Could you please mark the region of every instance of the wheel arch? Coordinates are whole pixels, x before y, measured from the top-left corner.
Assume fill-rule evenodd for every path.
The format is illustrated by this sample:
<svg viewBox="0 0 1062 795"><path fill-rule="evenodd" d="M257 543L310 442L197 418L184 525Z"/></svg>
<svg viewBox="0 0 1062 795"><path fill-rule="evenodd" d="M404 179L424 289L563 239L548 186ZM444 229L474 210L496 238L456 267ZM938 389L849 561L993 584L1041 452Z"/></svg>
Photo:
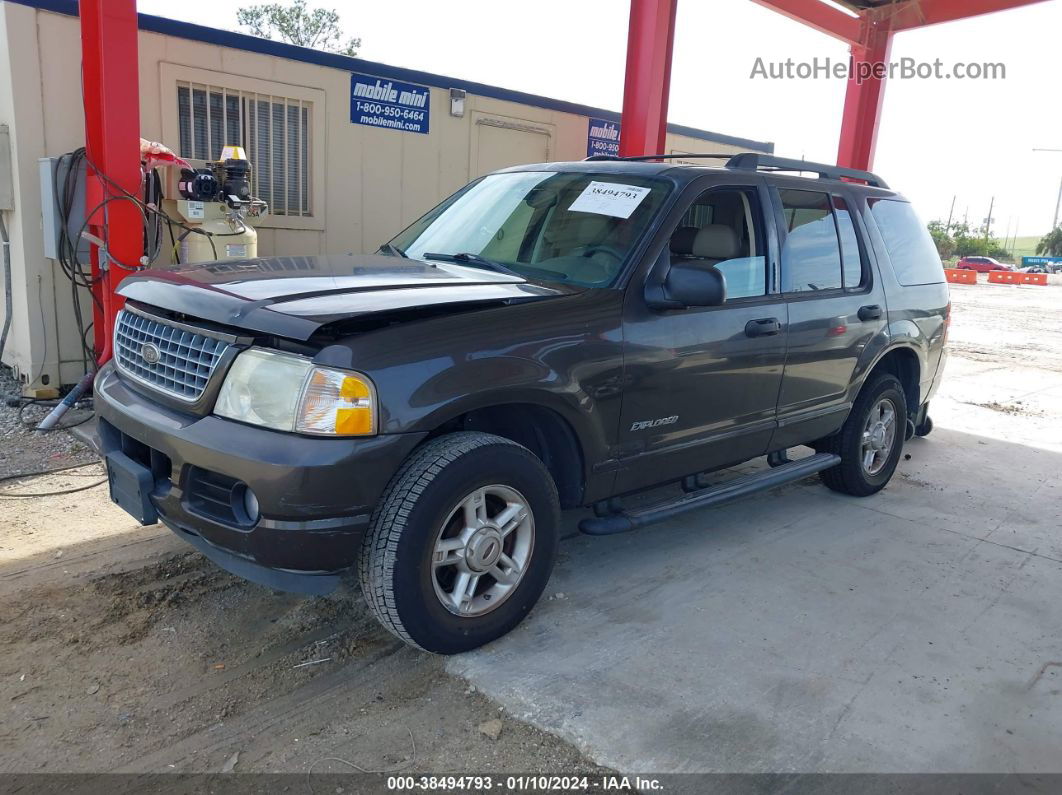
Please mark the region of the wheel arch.
<svg viewBox="0 0 1062 795"><path fill-rule="evenodd" d="M915 416L919 407L922 363L917 351L913 346L897 345L884 350L868 370L860 389L866 384L872 381L877 374L883 372L892 374L898 379L903 387L909 416Z"/></svg>
<svg viewBox="0 0 1062 795"><path fill-rule="evenodd" d="M456 431L478 431L493 434L517 443L527 448L541 460L553 478L562 508L581 507L586 487L585 454L582 443L573 425L557 409L537 403L524 401L513 401L487 404L466 409L437 424L430 432L425 441Z"/></svg>

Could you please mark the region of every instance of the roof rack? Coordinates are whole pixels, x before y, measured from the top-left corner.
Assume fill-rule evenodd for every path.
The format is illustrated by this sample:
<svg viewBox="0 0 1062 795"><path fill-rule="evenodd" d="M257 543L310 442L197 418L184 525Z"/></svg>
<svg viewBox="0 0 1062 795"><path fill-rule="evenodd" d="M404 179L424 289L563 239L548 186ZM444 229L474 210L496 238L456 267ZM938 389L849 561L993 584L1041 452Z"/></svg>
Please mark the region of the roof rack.
<svg viewBox="0 0 1062 795"><path fill-rule="evenodd" d="M880 177L872 172L795 159L782 158L771 155L756 153L743 153L732 156L725 166L730 169L745 170L794 171L816 173L822 179L854 179L862 181L873 187L888 188L887 183Z"/></svg>
<svg viewBox="0 0 1062 795"><path fill-rule="evenodd" d="M870 186L887 189L888 185L881 177L871 172L808 161L782 158L767 154L748 152L739 154L719 153L659 154L635 156L593 155L585 158L584 161L611 161L634 162L675 159L726 159L725 168L737 170L791 171L815 173L821 178L859 180Z"/></svg>
<svg viewBox="0 0 1062 795"><path fill-rule="evenodd" d="M681 154L660 154L637 156L620 156L599 154L586 157L583 161L613 161L636 162L681 158L693 158L730 159L734 155L725 153L685 153Z"/></svg>

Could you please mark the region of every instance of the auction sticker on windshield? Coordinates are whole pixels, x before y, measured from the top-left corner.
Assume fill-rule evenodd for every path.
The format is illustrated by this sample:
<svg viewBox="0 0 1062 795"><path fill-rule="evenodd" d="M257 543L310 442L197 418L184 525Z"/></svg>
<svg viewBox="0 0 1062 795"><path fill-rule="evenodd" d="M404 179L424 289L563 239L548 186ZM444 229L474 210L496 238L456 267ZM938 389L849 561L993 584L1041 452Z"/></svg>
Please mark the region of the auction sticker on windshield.
<svg viewBox="0 0 1062 795"><path fill-rule="evenodd" d="M650 192L650 188L622 184L591 181L569 208L569 211L592 213L627 219Z"/></svg>

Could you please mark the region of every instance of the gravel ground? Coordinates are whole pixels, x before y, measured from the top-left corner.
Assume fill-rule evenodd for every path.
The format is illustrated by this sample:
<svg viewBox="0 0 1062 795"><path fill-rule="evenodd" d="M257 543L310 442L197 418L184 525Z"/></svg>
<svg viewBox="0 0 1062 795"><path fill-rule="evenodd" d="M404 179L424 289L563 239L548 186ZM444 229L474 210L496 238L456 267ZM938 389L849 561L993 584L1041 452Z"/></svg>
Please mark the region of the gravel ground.
<svg viewBox="0 0 1062 795"><path fill-rule="evenodd" d="M12 376L9 368L0 366L0 395L4 396L0 403L0 478L6 477L24 472L37 472L95 460L95 454L82 443L65 431L41 433L32 429L50 411L54 401L39 404L22 402L16 405L8 405L7 397L19 395L19 386ZM88 419L92 414L87 410L74 408L63 419L64 425L71 425Z"/></svg>

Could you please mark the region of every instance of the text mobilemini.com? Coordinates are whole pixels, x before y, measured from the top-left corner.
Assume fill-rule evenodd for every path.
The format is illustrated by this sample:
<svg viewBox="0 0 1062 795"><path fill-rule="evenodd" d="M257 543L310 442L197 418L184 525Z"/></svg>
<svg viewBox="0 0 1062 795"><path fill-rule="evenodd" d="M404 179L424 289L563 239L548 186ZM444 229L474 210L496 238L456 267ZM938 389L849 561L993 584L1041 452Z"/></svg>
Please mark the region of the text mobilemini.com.
<svg viewBox="0 0 1062 795"><path fill-rule="evenodd" d="M979 62L975 63L958 62L948 67L940 58L933 61L921 61L908 57L889 62L862 61L855 64L852 59L836 60L829 57L816 57L809 61L798 61L791 58L781 61L767 61L761 57L757 57L752 67L749 79L803 79L855 79L858 84L870 79L956 79L960 80L981 79L1006 79L1006 65L1002 63Z"/></svg>

